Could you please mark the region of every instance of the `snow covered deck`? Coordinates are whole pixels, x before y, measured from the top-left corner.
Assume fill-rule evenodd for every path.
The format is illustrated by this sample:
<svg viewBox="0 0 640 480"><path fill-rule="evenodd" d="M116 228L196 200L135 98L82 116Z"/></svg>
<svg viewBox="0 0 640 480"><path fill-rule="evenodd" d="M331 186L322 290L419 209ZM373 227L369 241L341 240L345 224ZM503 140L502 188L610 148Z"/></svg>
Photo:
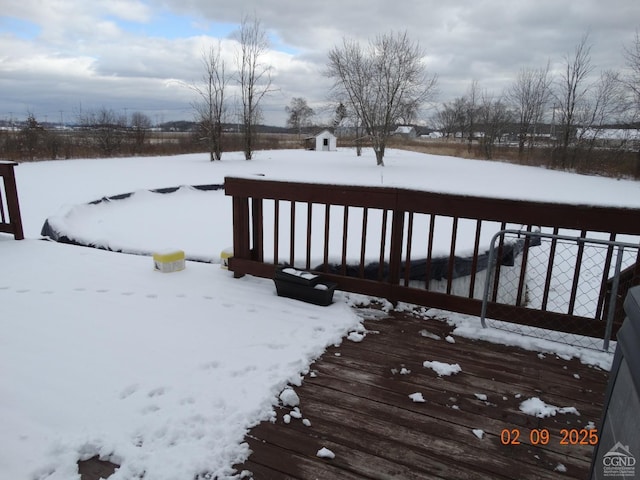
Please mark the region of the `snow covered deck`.
<svg viewBox="0 0 640 480"><path fill-rule="evenodd" d="M337 347L330 348L295 390L300 400L297 412L289 406L279 407L276 422L263 422L252 430L246 438L253 452L247 462L236 468L252 472L255 478L302 479L326 478L355 479L393 478L414 479L473 479L477 478L528 479L587 478L593 446L578 444L599 423L607 377L605 371L551 354L545 355L517 348L450 336L452 328L445 322L405 313L392 312L380 320L370 313L365 325L368 332L362 342L357 336Z"/></svg>

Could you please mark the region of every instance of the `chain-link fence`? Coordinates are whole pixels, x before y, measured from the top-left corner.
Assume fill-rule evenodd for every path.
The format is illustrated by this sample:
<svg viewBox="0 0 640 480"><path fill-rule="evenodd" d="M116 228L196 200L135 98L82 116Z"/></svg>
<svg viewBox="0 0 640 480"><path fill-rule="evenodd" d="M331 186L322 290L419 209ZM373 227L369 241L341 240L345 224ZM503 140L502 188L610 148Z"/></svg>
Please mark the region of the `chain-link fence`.
<svg viewBox="0 0 640 480"><path fill-rule="evenodd" d="M613 350L611 342L624 318L622 300L629 286L640 283L639 252L640 245L635 237L626 242L597 237L597 233L574 235L560 235L556 229L551 233L540 231L503 230L493 237L490 249L488 276L489 280L485 283L481 319L483 325L578 346L607 350ZM502 291L516 293L510 317L514 323L487 319L487 307L500 308ZM505 268L497 260L505 246L515 247L517 254L515 265L520 268ZM536 319L553 319L538 323ZM534 311L545 315L530 315Z"/></svg>

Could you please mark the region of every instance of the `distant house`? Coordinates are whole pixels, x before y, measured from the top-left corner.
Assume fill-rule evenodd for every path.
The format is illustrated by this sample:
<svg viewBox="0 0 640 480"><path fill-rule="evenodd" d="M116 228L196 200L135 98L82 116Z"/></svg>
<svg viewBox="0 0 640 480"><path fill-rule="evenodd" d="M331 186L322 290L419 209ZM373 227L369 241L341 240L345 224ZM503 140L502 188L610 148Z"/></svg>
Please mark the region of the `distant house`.
<svg viewBox="0 0 640 480"><path fill-rule="evenodd" d="M336 136L328 130L326 129L315 135L305 138L305 147L307 150L326 151L337 151L336 140Z"/></svg>
<svg viewBox="0 0 640 480"><path fill-rule="evenodd" d="M392 132L392 135L396 135L405 137L410 138L416 138L417 134L415 127L411 126L398 126L395 131Z"/></svg>

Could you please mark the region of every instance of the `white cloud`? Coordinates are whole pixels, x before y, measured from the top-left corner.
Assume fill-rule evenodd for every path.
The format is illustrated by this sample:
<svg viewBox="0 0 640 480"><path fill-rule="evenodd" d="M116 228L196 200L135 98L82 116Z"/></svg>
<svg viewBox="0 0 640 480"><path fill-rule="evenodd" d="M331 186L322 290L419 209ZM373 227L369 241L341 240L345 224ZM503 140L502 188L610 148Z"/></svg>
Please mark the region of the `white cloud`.
<svg viewBox="0 0 640 480"><path fill-rule="evenodd" d="M122 96L119 105L130 102L132 98L145 97L157 107L181 115L190 108L188 95L164 88L167 78L190 84L201 76L200 54L205 45L217 42L216 34L223 37L223 54L228 66L233 65L234 49L228 34L245 14L256 14L280 51L272 51L265 60L273 65L274 84L280 90L264 103L267 122L284 124L284 108L293 96L303 96L313 105L320 105L326 101L330 81L322 76L328 50L345 36L363 41L389 30L407 30L410 36L420 42L426 53L426 65L440 77L440 100L445 101L463 94L473 78L485 89L500 93L522 66L543 67L549 59L552 66L558 65L587 29L591 31L592 61L597 70L623 67L623 46L629 45L639 23L640 3L627 0L582 0L522 2L487 1L464 4L431 0L412 0L399 3L385 0L368 0L366 8L341 0L325 0L320 9L295 0L243 1L241 6L225 0L189 0L88 2L81 0L21 0L4 6L2 15L34 24L38 33L25 39L9 27L2 35L0 46L0 68L4 96L0 101L0 120L10 111L17 112L27 103L36 111L68 109L79 101L117 102L116 92ZM49 91L49 104L35 103L41 94L28 89L30 85Z"/></svg>

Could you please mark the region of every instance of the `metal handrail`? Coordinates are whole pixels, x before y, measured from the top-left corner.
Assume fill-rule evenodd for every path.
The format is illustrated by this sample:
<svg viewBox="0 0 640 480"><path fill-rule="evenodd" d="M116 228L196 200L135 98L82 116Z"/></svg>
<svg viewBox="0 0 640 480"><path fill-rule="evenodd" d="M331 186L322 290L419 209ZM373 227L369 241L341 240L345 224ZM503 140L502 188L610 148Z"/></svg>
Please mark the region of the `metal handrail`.
<svg viewBox="0 0 640 480"><path fill-rule="evenodd" d="M491 240L488 261L488 272L493 272L496 266L497 260L496 249L496 241L500 238L506 235L512 235L518 238L525 237L540 239L560 240L575 243L576 245L589 243L587 244L598 245L617 248L618 252L610 295L609 305L607 311L605 334L603 340L603 350L608 351L611 338L616 302L616 298L618 293L623 254L625 249L640 249L640 243L636 244L632 243L598 239L594 238L545 233L540 231L529 231L514 229L505 229L494 234ZM491 282L488 275L484 287L480 319L483 328L487 328L486 321L486 316Z"/></svg>

